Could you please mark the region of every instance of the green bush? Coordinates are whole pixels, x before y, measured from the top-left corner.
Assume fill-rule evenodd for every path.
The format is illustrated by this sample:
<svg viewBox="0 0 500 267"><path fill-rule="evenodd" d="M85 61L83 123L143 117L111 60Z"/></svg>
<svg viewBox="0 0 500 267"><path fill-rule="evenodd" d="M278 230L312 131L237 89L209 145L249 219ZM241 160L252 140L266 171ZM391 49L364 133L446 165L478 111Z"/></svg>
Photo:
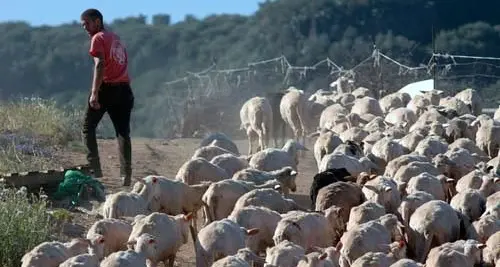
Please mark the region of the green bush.
<svg viewBox="0 0 500 267"><path fill-rule="evenodd" d="M19 100L0 103L0 172L16 172L47 169L58 167L57 151L74 141L81 142L81 123L82 114L69 110L62 109L56 105L55 101L36 98L24 98Z"/></svg>
<svg viewBox="0 0 500 267"><path fill-rule="evenodd" d="M55 230L50 216L47 211L47 202L43 199L32 196L28 199L27 195L18 193L15 190L0 188L0 225L0 241L0 266L5 267L15 267L20 266L20 260L25 253L41 243L45 241L49 241L51 236Z"/></svg>

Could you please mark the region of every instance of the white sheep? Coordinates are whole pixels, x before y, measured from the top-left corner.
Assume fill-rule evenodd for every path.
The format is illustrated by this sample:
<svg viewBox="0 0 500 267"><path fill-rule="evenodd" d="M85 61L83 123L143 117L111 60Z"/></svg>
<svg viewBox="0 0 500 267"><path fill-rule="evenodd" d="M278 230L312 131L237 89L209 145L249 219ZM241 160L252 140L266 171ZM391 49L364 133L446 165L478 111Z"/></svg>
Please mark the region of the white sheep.
<svg viewBox="0 0 500 267"><path fill-rule="evenodd" d="M400 259L388 267L424 267L424 265L420 263L413 261L415 260L407 259Z"/></svg>
<svg viewBox="0 0 500 267"><path fill-rule="evenodd" d="M225 170L211 163L207 160L203 158L195 158L187 161L182 165L175 176L176 180L179 180L189 185L198 184L203 181L207 181L216 182L225 179L229 179L230 177Z"/></svg>
<svg viewBox="0 0 500 267"><path fill-rule="evenodd" d="M126 251L121 251L115 252L111 254L107 257L100 263L100 267L147 267L146 262L146 256L142 253L138 253L132 250L128 250Z"/></svg>
<svg viewBox="0 0 500 267"><path fill-rule="evenodd" d="M419 142L423 140L428 135L428 131L424 129L417 129L415 130L410 132L400 139L399 142L402 146L406 148L409 152L414 152Z"/></svg>
<svg viewBox="0 0 500 267"><path fill-rule="evenodd" d="M301 258L301 257L306 255L304 250L301 246L287 240L285 240L277 245L266 249L266 257L265 261L268 266L296 266Z"/></svg>
<svg viewBox="0 0 500 267"><path fill-rule="evenodd" d="M383 112L381 107L379 103L375 98L369 97L362 97L364 98L359 98L354 101L354 104L351 109L351 112L359 115L366 114L371 114L375 116L383 116Z"/></svg>
<svg viewBox="0 0 500 267"><path fill-rule="evenodd" d="M374 144L371 150L371 155L369 158L378 165L379 170L385 173L385 168L388 163L394 159L406 154L405 148L400 144L396 141L389 137L384 137L378 141Z"/></svg>
<svg viewBox="0 0 500 267"><path fill-rule="evenodd" d="M192 159L199 158L203 158L209 161L210 161L215 157L219 155L226 154L230 154L234 155L235 154L223 148L216 146L212 145L208 145L210 146L204 146L197 149L195 151L192 157L191 156Z"/></svg>
<svg viewBox="0 0 500 267"><path fill-rule="evenodd" d="M409 223L411 216L418 207L431 200L435 200L434 196L426 192L420 191L414 191L414 192L403 197L400 206L398 207L398 211L401 216L403 224L407 227Z"/></svg>
<svg viewBox="0 0 500 267"><path fill-rule="evenodd" d="M441 175L437 176L434 176L428 173L424 172L410 179L406 186L406 193L411 194L417 191L423 191L428 193L432 195L435 199L444 201L451 198L448 192L454 181L454 180Z"/></svg>
<svg viewBox="0 0 500 267"><path fill-rule="evenodd" d="M444 154L448 150L448 146L447 142L443 138L436 136L428 136L418 143L417 147L415 148L415 152L420 155L424 156L428 158L433 158L437 155L440 154Z"/></svg>
<svg viewBox="0 0 500 267"><path fill-rule="evenodd" d="M325 155L321 160L318 172L322 172L331 169L337 169L344 168L353 176L357 176L363 172L371 173L372 167L376 168L372 162L368 160L369 161L363 161L360 159L355 158L357 157L347 155L339 152L333 152L335 153Z"/></svg>
<svg viewBox="0 0 500 267"><path fill-rule="evenodd" d="M483 101L478 92L475 90L471 88L467 88L455 94L455 98L456 98L464 102L469 108L472 114L477 116L481 114L482 113Z"/></svg>
<svg viewBox="0 0 500 267"><path fill-rule="evenodd" d="M406 186L410 179L417 176L422 173L427 173L434 176L437 176L441 174L437 168L432 164L428 162L414 161L406 165L400 167L397 171L393 177L394 181L398 184L398 189L401 194L404 195L406 194Z"/></svg>
<svg viewBox="0 0 500 267"><path fill-rule="evenodd" d="M301 257L301 259L298 263L297 267L338 267L339 265L340 252L334 247L328 247L326 248L316 248L317 251L312 252L306 255Z"/></svg>
<svg viewBox="0 0 500 267"><path fill-rule="evenodd" d="M272 180L276 180L281 183L284 194L286 196L288 195L289 191L296 192L297 187L296 184L296 178L299 173L292 168L293 167L287 166L280 169L268 172L250 168L243 169L234 174L232 178L233 180L251 182L257 185L261 185L267 182Z"/></svg>
<svg viewBox="0 0 500 267"><path fill-rule="evenodd" d="M134 248L137 253L142 254L151 262L152 266L156 266L157 262L164 262L164 264L173 267L174 261L177 252L182 245L187 243L190 222L193 217L191 212L187 215L181 214L173 216L161 213L155 212L135 222L127 243L130 248Z"/></svg>
<svg viewBox="0 0 500 267"><path fill-rule="evenodd" d="M215 157L209 162L225 170L228 175L232 176L237 172L248 167L248 159L242 156L238 157L232 154L229 154L225 153L227 154L222 154Z"/></svg>
<svg viewBox="0 0 500 267"><path fill-rule="evenodd" d="M486 200L479 190L471 189L460 192L451 198L450 204L454 209L460 212L468 217L472 221L479 219L485 210Z"/></svg>
<svg viewBox="0 0 500 267"><path fill-rule="evenodd" d="M363 194L360 186L354 183L350 182L336 182L321 188L318 192L316 200L315 211L324 211L330 207L335 206L341 208L341 215L342 221L345 225L348 221L350 212L352 208L361 204L366 200Z"/></svg>
<svg viewBox="0 0 500 267"><path fill-rule="evenodd" d="M497 231L497 232L490 236L486 242L486 248L484 248L483 253L483 259L486 264L494 265L495 263L497 267L500 260L500 231Z"/></svg>
<svg viewBox="0 0 500 267"><path fill-rule="evenodd" d="M99 261L96 255L94 254L79 254L81 255L74 256L68 259L59 265L59 267L99 267Z"/></svg>
<svg viewBox="0 0 500 267"><path fill-rule="evenodd" d="M298 150L308 151L308 149L302 145L293 140L289 139L281 149L273 148L268 148L253 154L249 162L249 167L265 171L271 171L280 169L287 166L291 166L295 170L297 170L297 166L299 162L298 157Z"/></svg>
<svg viewBox="0 0 500 267"><path fill-rule="evenodd" d="M129 217L133 217L140 214L147 214L151 212L150 206L153 197L150 193L145 195L144 189L143 192L139 193L122 191L111 194L106 196L106 199L102 206L102 216L105 218L114 218Z"/></svg>
<svg viewBox="0 0 500 267"><path fill-rule="evenodd" d="M500 231L500 219L497 214L485 214L478 219L478 220L473 222L472 225L474 229L474 233L477 234L477 240L478 240L485 243L488 239L491 236L495 233L499 231Z"/></svg>
<svg viewBox="0 0 500 267"><path fill-rule="evenodd" d="M384 206L372 201L365 201L365 202L357 206L351 208L348 221L346 228L347 232L355 227L360 224L373 220L377 219L386 214Z"/></svg>
<svg viewBox="0 0 500 267"><path fill-rule="evenodd" d="M200 143L200 147L209 146L216 146L224 149L238 156L240 154L236 145L226 134L219 132L217 132L213 133L207 134Z"/></svg>
<svg viewBox="0 0 500 267"><path fill-rule="evenodd" d="M441 200L431 200L417 208L410 218L408 233L408 241L409 249L413 251L417 261L423 263L427 257L427 255L432 248L432 244L439 245L448 242L452 242L458 240L460 236L460 229L461 221L456 211L447 203Z"/></svg>
<svg viewBox="0 0 500 267"><path fill-rule="evenodd" d="M208 267L212 265L214 261L216 261L227 256L233 255L237 253L239 249L244 248L247 237L258 233L260 230L255 228L251 229L245 229L229 219L224 219L212 222L200 230L195 243L196 259L196 267Z"/></svg>
<svg viewBox="0 0 500 267"><path fill-rule="evenodd" d="M233 210L233 211L228 217L228 219L233 221L246 229L258 228L260 232L255 235L249 237L246 242L246 246L255 253L264 252L266 248L274 245L273 235L278 224L282 217L279 213L268 208L256 206L248 206L240 209Z"/></svg>
<svg viewBox="0 0 500 267"><path fill-rule="evenodd" d="M296 142L300 142L301 139L303 144L305 144L305 137L309 127L308 128L307 119L309 118L307 110L307 99L303 91L293 87L287 88L287 92L282 98L280 104L280 112L281 116L288 126L292 129Z"/></svg>
<svg viewBox="0 0 500 267"><path fill-rule="evenodd" d="M256 96L256 97L251 98L244 103L240 111L240 119L241 121L240 130L245 130L249 144L249 155L253 154L253 144L254 142L253 137L256 133L258 137L258 143L259 147L257 151L263 150L268 147L270 136L273 131L273 111L269 100L265 97Z"/></svg>
<svg viewBox="0 0 500 267"><path fill-rule="evenodd" d="M339 145L343 143L339 136L335 134L336 133L329 130L322 130L318 132L318 137L315 142L313 149L314 155L318 167L318 169L321 162L321 160L324 156L333 152Z"/></svg>
<svg viewBox="0 0 500 267"><path fill-rule="evenodd" d="M397 213L397 209L401 202L401 195L398 190L398 186L395 181L389 178L383 176L379 176L374 179L368 181L363 185L362 190L364 195L367 200L375 202L385 207L386 212Z"/></svg>
<svg viewBox="0 0 500 267"><path fill-rule="evenodd" d="M417 161L422 162L429 162L431 161L427 157L416 154L406 154L392 160L387 164L384 174L384 176L390 177L394 177L394 176L399 169L399 168L408 164L411 162Z"/></svg>
<svg viewBox="0 0 500 267"><path fill-rule="evenodd" d="M291 211L282 215L282 219L278 223L273 236L274 244L277 245L284 240L288 240L304 248L308 252L312 252L314 247L326 247L334 245L333 234L332 229L327 219L322 214L311 212L295 211Z"/></svg>
<svg viewBox="0 0 500 267"><path fill-rule="evenodd" d="M230 215L234 208L235 204L239 198L253 189L264 188L280 189L281 185L278 181L274 180L269 181L261 185L257 185L248 182L233 180L225 180L211 184L202 197L204 205L205 225L215 220L219 220Z"/></svg>
<svg viewBox="0 0 500 267"><path fill-rule="evenodd" d="M244 207L253 205L256 206L262 206L281 213L285 213L292 210L306 210L299 206L294 200L283 197L280 193L273 189L263 188L265 189L255 189L248 192L241 196L236 202L234 206L234 210L240 209Z"/></svg>
<svg viewBox="0 0 500 267"><path fill-rule="evenodd" d="M62 263L68 259L74 256L81 254L86 253L90 244L86 239L79 238L75 238L68 242L64 243L56 241L48 242L43 242L36 246L28 252L24 254L21 260L21 267L43 266L50 267L58 267Z"/></svg>
<svg viewBox="0 0 500 267"><path fill-rule="evenodd" d="M417 117L414 111L408 108L404 107L400 107L392 110L385 116L385 122L386 122L393 125L401 125L407 130L417 121Z"/></svg>
<svg viewBox="0 0 500 267"><path fill-rule="evenodd" d="M86 237L91 243L89 253L96 255L97 260L101 260L105 257L114 252L127 249L128 238L132 230L132 225L126 221L112 218L108 218L106 219L102 219L94 223L87 232Z"/></svg>

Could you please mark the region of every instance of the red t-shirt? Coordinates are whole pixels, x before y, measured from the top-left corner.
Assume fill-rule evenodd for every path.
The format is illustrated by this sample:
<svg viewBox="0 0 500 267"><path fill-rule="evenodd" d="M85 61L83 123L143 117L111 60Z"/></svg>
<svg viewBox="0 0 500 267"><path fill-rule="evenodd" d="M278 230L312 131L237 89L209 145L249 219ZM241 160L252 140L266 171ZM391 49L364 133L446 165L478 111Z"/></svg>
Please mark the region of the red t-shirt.
<svg viewBox="0 0 500 267"><path fill-rule="evenodd" d="M95 34L91 39L89 54L94 57L100 52L104 54L104 65L103 82L108 82L112 83L121 82L130 82L127 66L128 64L128 57L125 46L121 42L119 37L114 33L107 31L102 31Z"/></svg>

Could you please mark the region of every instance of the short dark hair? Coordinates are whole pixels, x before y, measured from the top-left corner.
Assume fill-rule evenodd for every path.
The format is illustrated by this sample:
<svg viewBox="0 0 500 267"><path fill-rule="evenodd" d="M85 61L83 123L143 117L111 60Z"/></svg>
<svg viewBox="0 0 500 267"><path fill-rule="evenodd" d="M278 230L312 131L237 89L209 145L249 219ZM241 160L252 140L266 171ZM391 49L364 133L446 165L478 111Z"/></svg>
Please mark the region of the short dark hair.
<svg viewBox="0 0 500 267"><path fill-rule="evenodd" d="M103 18L102 13L98 10L93 8L89 8L91 9L88 9L83 12L82 11L81 17L87 17L91 19L93 21L97 20L95 19L100 19L101 23L103 23Z"/></svg>

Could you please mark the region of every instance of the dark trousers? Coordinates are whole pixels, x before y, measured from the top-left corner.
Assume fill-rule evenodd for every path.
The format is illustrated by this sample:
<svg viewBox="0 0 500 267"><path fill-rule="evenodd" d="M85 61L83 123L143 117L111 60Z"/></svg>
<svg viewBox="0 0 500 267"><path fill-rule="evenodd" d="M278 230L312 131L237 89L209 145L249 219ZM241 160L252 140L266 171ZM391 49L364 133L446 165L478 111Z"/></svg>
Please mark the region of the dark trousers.
<svg viewBox="0 0 500 267"><path fill-rule="evenodd" d="M134 96L130 85L126 83L109 84L103 83L99 91L98 99L100 106L98 110L91 108L87 98L87 107L83 125L84 142L87 149L87 159L90 166L93 170L96 177L102 177L102 173L96 137L96 129L104 114L107 112L113 124L118 142L120 163L120 173L122 177L131 177L132 173L131 160L130 120L134 102Z"/></svg>

